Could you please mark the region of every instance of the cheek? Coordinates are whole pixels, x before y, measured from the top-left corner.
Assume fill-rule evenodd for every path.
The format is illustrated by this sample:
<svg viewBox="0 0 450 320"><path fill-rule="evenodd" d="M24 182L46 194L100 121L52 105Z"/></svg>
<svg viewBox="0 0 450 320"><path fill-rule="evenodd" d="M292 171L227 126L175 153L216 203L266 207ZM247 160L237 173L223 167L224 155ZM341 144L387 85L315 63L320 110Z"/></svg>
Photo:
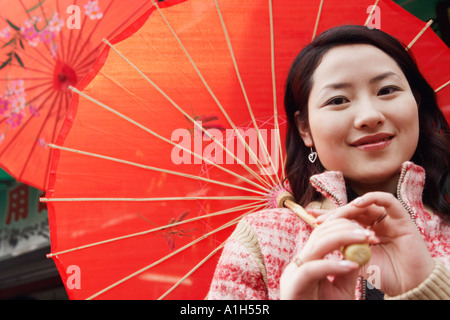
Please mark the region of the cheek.
<svg viewBox="0 0 450 320"><path fill-rule="evenodd" d="M399 99L393 101L388 107L390 111L390 116L395 119L399 119L397 121L412 123L418 121L418 106L416 101L411 91L409 94L405 94Z"/></svg>
<svg viewBox="0 0 450 320"><path fill-rule="evenodd" d="M397 110L397 112L391 114L391 119L393 120L394 124L398 130L403 143L403 147L408 150L404 151L409 155L404 155L407 157L413 155L416 149L419 137L419 121L418 108L413 97L403 104L405 107L400 110Z"/></svg>
<svg viewBox="0 0 450 320"><path fill-rule="evenodd" d="M335 163L342 160L344 151L342 147L344 146L348 134L349 126L349 121L343 114L343 112L338 113L322 112L317 112L319 113L312 114L310 118L310 128L314 143L314 147L317 152L323 166L329 170L333 170Z"/></svg>
<svg viewBox="0 0 450 320"><path fill-rule="evenodd" d="M400 131L413 134L419 132L419 122L418 107L416 102L412 94L404 96L402 100L401 98L387 108L386 115L386 119L392 122L393 125Z"/></svg>

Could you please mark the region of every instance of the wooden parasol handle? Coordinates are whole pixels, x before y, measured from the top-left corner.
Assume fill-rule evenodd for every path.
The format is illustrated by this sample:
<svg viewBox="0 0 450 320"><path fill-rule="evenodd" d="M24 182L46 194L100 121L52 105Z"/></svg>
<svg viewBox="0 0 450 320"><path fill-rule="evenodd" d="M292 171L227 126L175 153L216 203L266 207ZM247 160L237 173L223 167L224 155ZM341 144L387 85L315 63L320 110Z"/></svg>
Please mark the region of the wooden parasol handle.
<svg viewBox="0 0 450 320"><path fill-rule="evenodd" d="M314 228L318 226L314 222L315 218L309 214L307 212L304 208L296 203L293 196L290 192L284 191L277 196L277 203L278 207L285 207L290 209L303 220ZM370 259L371 255L371 251L368 244L353 244L340 249L346 259L356 262L361 266L365 265Z"/></svg>

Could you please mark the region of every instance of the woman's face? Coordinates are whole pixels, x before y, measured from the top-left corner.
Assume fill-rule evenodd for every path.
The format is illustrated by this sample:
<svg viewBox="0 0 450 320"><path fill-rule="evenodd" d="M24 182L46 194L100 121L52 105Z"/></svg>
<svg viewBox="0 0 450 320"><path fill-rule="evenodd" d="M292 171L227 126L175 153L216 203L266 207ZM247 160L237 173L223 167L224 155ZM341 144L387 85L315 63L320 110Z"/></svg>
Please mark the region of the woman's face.
<svg viewBox="0 0 450 320"><path fill-rule="evenodd" d="M315 148L322 165L328 170L341 171L350 185L359 193L375 190L394 191L401 166L404 161L410 160L416 150L419 134L418 107L407 80L400 68L392 58L376 47L364 44L338 46L327 52L312 76L313 84L308 101L309 121L309 128L299 126L299 131L306 146Z"/></svg>

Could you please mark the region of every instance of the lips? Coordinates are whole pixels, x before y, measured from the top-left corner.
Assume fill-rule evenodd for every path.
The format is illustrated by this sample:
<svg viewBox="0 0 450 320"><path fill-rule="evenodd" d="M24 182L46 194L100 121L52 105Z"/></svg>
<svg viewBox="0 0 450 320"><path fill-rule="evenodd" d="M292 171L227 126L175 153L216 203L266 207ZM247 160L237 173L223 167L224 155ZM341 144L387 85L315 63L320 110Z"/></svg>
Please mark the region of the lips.
<svg viewBox="0 0 450 320"><path fill-rule="evenodd" d="M388 133L376 133L378 134L364 136L350 143L351 146L356 147L363 147L367 146L374 145L384 144L392 140L393 136L392 134Z"/></svg>

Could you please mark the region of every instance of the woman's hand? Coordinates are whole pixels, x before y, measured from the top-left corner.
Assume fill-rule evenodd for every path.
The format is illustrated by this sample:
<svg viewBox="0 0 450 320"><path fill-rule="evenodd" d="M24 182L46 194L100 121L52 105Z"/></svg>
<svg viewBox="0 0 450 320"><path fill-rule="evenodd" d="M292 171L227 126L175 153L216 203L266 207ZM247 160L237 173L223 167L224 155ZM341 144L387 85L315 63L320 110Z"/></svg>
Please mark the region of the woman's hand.
<svg viewBox="0 0 450 320"><path fill-rule="evenodd" d="M331 299L354 299L356 281L358 277L359 264L346 260L340 261L329 259L324 259L324 256L344 246L357 243L367 243L374 244L379 242L372 231L365 229L358 224L347 219L329 219L313 230L310 237L298 257L285 268L280 280L280 299L316 299L320 300ZM333 281L329 281L328 275L334 275Z"/></svg>
<svg viewBox="0 0 450 320"><path fill-rule="evenodd" d="M399 295L416 287L427 278L432 271L434 265L429 252L421 235L406 209L402 205L392 194L381 192L370 192L347 205L322 215L318 217L316 223L326 222L343 219L354 220L363 225L369 226L371 230L375 232L379 240L378 244L372 244L371 248L372 254L370 262L363 269L363 274L369 265L375 265L379 267L380 290L391 296Z"/></svg>

